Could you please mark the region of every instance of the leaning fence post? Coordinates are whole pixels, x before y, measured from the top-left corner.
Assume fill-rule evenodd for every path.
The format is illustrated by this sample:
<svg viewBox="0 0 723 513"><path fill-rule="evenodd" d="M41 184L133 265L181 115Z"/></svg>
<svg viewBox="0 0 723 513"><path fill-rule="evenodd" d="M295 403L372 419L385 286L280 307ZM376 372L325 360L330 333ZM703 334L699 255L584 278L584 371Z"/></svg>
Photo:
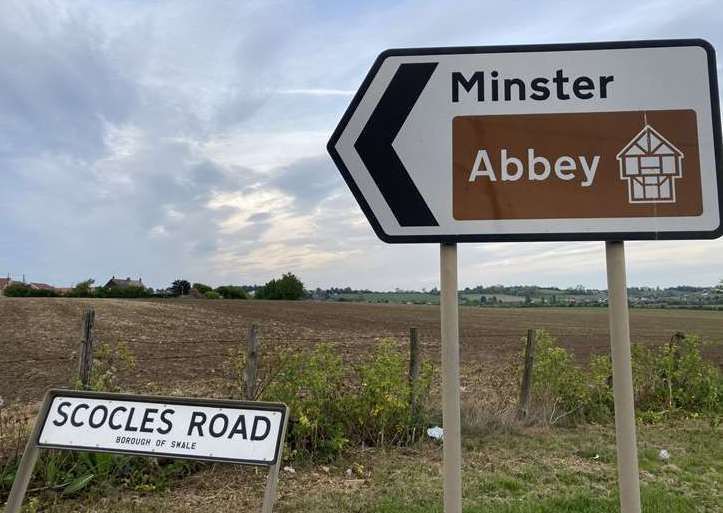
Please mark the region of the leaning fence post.
<svg viewBox="0 0 723 513"><path fill-rule="evenodd" d="M256 382L258 358L257 347L257 326L252 323L248 333L246 366L244 371L245 389L245 399L251 401L255 399L256 391Z"/></svg>
<svg viewBox="0 0 723 513"><path fill-rule="evenodd" d="M419 343L417 333L417 328L413 327L410 330L410 352L409 375L410 399L410 406L411 414L413 418L417 417L418 410L417 399L418 388L417 384L420 370Z"/></svg>
<svg viewBox="0 0 723 513"><path fill-rule="evenodd" d="M95 317L95 312L93 308L89 307L84 311L82 325L81 343L79 361L79 378L82 388L86 390L90 388L92 367L93 363L93 346L94 338L93 334Z"/></svg>
<svg viewBox="0 0 723 513"><path fill-rule="evenodd" d="M535 342L535 331L528 328L525 351L524 362L524 366L522 379L517 417L521 420L527 418L529 411L530 400L532 384L532 374L534 362Z"/></svg>

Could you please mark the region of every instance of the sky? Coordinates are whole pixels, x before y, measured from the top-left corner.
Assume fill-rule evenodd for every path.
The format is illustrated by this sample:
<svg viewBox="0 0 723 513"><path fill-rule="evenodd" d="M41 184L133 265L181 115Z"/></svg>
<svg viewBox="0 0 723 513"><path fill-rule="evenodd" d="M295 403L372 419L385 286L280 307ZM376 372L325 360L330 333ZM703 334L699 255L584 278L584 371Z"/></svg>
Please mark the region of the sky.
<svg viewBox="0 0 723 513"><path fill-rule="evenodd" d="M499 1L240 1L73 1L3 0L0 6L0 274L64 287L91 277L102 283L112 275L140 277L151 287L167 287L176 277L218 285L226 283L262 283L287 271L297 274L308 288L336 286L383 290L431 288L439 284L439 248L435 244L389 245L378 240L326 152L325 144L378 53L387 48L599 41L662 38L700 37L723 49L723 3L718 0L680 0L579 2ZM535 284L605 288L604 242L462 244L459 250L459 287L487 284ZM713 285L723 278L723 241L626 242L628 283L637 286Z"/></svg>

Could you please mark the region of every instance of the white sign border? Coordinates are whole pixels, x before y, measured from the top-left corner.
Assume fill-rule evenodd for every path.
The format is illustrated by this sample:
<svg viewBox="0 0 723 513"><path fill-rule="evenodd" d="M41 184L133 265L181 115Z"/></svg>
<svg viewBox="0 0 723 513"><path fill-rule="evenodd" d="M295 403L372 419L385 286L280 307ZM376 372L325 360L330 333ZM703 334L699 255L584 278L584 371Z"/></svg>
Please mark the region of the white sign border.
<svg viewBox="0 0 723 513"><path fill-rule="evenodd" d="M52 389L47 392L44 407L38 419L40 426L34 440L35 446L42 449L51 449L121 454L144 457L150 457L174 459L184 459L270 467L278 464L284 436L284 426L288 419L288 407L282 403L278 403L215 399L160 396L70 390L60 389ZM228 458L213 456L203 456L136 450L110 449L93 446L45 444L40 441L44 427L48 420L51 406L57 397L66 397L78 399L86 399L125 401L141 403L155 403L191 406L255 410L277 412L281 414L279 434L275 445L274 456L272 460L253 460Z"/></svg>
<svg viewBox="0 0 723 513"><path fill-rule="evenodd" d="M540 241L659 240L715 239L723 235L723 225L720 221L723 210L723 171L721 143L720 107L714 49L707 41L700 39L673 39L669 40L652 40L532 45L391 49L380 53L327 144L327 149L378 237L387 243L433 243ZM718 192L718 227L711 230L662 231L584 232L563 231L555 233L544 232L532 233L476 234L463 233L451 234L419 234L411 235L386 233L340 155L337 145L347 129L350 121L359 107L363 105L363 100L385 61L391 57L417 57L456 54L535 52L546 52L588 50L603 50L678 47L699 46L706 51L709 77L716 181Z"/></svg>

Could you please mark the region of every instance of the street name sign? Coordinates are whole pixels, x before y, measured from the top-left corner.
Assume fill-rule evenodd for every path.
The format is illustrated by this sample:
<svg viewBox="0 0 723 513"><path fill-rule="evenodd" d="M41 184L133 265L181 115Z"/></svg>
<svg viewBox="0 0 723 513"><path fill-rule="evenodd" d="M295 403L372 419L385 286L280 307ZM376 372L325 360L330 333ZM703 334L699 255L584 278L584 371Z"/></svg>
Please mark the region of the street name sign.
<svg viewBox="0 0 723 513"><path fill-rule="evenodd" d="M276 496L281 455L289 415L287 406L279 403L134 395L100 392L51 389L45 396L19 465L5 507L5 513L19 513L41 448L126 454L154 457L206 460L268 467L268 471L261 513L271 513Z"/></svg>
<svg viewBox="0 0 723 513"><path fill-rule="evenodd" d="M55 390L50 392L47 409L39 421L41 425L36 442L38 447L118 453L174 458L184 458L269 466L277 462L282 441L283 426L287 415L286 406L282 404L203 399L191 399Z"/></svg>
<svg viewBox="0 0 723 513"><path fill-rule="evenodd" d="M720 237L723 205L723 172L721 168L721 124L714 49L702 39L602 43L386 50L378 57L328 143L329 152L378 236L386 242L422 242L687 239Z"/></svg>

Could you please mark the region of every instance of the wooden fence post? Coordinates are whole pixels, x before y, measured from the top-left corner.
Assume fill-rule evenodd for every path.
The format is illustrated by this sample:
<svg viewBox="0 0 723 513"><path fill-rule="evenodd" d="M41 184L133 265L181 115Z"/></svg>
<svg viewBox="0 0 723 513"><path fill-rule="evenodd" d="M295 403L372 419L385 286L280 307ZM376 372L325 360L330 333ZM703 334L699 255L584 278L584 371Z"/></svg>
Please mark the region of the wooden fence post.
<svg viewBox="0 0 723 513"><path fill-rule="evenodd" d="M536 337L535 330L528 329L525 351L524 366L522 378L517 418L520 420L527 418L529 411L532 383L532 374L534 363L534 357Z"/></svg>
<svg viewBox="0 0 723 513"><path fill-rule="evenodd" d="M81 343L79 359L79 377L80 383L83 389L89 389L91 384L91 377L93 362L93 353L95 310L91 307L85 309L83 316Z"/></svg>
<svg viewBox="0 0 723 513"><path fill-rule="evenodd" d="M417 394L418 393L417 386L418 379L420 372L421 360L420 362L419 346L417 328L413 327L410 330L410 354L409 375L410 399L410 409L413 418L416 418L418 413L418 407L417 403L418 399Z"/></svg>
<svg viewBox="0 0 723 513"><path fill-rule="evenodd" d="M253 323L249 330L248 334L247 351L246 366L244 374L245 386L245 399L251 401L255 400L258 357L257 346L257 326Z"/></svg>

